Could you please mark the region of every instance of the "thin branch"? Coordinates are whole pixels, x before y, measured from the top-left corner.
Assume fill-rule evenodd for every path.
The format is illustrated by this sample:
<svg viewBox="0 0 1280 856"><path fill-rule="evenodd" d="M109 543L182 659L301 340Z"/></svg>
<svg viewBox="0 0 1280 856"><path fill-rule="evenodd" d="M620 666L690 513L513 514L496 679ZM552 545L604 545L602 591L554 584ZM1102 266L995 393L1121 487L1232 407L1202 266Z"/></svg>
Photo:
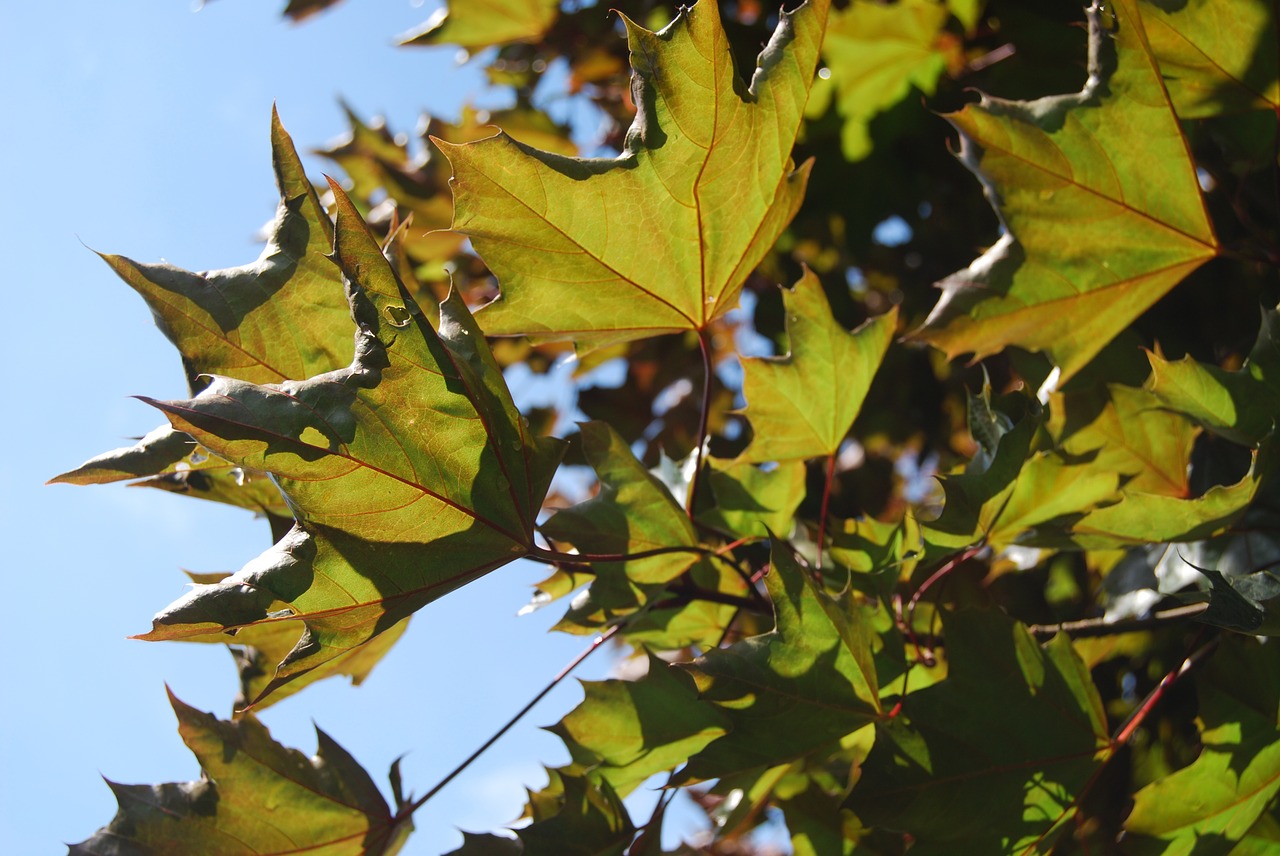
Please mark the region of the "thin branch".
<svg viewBox="0 0 1280 856"><path fill-rule="evenodd" d="M695 460L686 501L686 510L689 517L693 520L696 496L703 462L703 454L708 432L709 415L712 399L713 371L709 342L705 330L698 330L698 338L704 375L701 408L695 451Z"/></svg>
<svg viewBox="0 0 1280 856"><path fill-rule="evenodd" d="M403 808L397 814L397 818L413 814L473 763L513 727L582 662L618 631L621 625L613 625L594 639L588 647L581 652L554 676L549 683L477 749L422 796Z"/></svg>
<svg viewBox="0 0 1280 856"><path fill-rule="evenodd" d="M752 596L759 599L760 595L753 585L753 577L739 566L737 562L720 550L710 548L700 545L662 547L629 554L599 554L565 553L535 547L530 550L526 558L550 564L588 565L594 563L611 563L631 561L655 556L682 553L690 553L718 561L731 569L747 583L748 589Z"/></svg>
<svg viewBox="0 0 1280 856"><path fill-rule="evenodd" d="M1202 614L1209 608L1208 602L1200 602L1156 612L1147 617L1115 621L1108 621L1102 618L1088 619L1044 625L1031 625L1026 629L1035 636L1043 638L1051 637L1060 632L1064 632L1075 638L1097 637L1149 630L1167 624L1178 623Z"/></svg>

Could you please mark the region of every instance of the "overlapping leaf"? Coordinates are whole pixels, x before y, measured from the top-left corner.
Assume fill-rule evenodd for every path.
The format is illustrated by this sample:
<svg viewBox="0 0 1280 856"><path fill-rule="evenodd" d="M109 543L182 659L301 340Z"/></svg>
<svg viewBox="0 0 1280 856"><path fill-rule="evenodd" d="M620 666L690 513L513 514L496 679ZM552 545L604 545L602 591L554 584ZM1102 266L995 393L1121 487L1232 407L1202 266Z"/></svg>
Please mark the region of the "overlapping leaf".
<svg viewBox="0 0 1280 856"><path fill-rule="evenodd" d="M284 620L305 620L305 631L279 668L268 690L369 640L426 603L529 551L534 521L560 453L559 442L530 436L467 309L455 295L442 306L439 334L425 320L346 197L337 188L339 217L334 253L348 278L352 311L358 327L356 358L350 367L306 380L262 386L218 376L201 395L188 401L154 402L175 424L225 459L273 474L298 518L298 526L269 551L218 585L200 586L157 616L148 639L174 638Z"/></svg>
<svg viewBox="0 0 1280 856"><path fill-rule="evenodd" d="M201 854L205 856L242 856L246 854L313 854L317 856L389 856L399 851L413 827L409 816L394 815L368 773L328 735L317 729L318 751L312 758L274 742L264 726L251 716L229 723L189 707L171 696L183 740L200 762L202 777L199 781L156 785L122 785L109 782L120 806L115 818L88 840L70 847L70 856L97 856L101 854ZM398 770L392 769L392 786L400 809Z"/></svg>
<svg viewBox="0 0 1280 856"><path fill-rule="evenodd" d="M786 546L776 542L773 552L773 570L766 578L776 617L775 631L706 653L687 667L697 683L701 699L720 707L733 729L691 759L683 774L686 779L703 780L796 758L851 733L879 716L880 708L876 670L871 655L870 629L861 610L846 599L836 600L827 594L799 567Z"/></svg>
<svg viewBox="0 0 1280 856"><path fill-rule="evenodd" d="M944 294L919 335L954 356L971 351L979 358L1012 345L1046 353L1061 369L1064 379L1074 374L1125 327L1196 268L1220 252L1203 204L1192 160L1133 0L1089 9L1089 78L1081 93L1015 103L988 96L950 117L963 134L962 157L987 186L1007 233L978 261L940 283Z"/></svg>
<svg viewBox="0 0 1280 856"><path fill-rule="evenodd" d="M699 3L657 34L627 21L638 113L622 156L615 160L573 160L535 151L503 135L464 146L441 145L454 166L455 229L468 236L500 282L502 295L478 315L485 332L572 339L581 346L635 339L676 331L701 330L733 307L744 281L799 208L809 169L795 170L790 156L810 87L829 0L811 0L792 13L784 13L774 37L761 55L749 90L738 80L715 2Z"/></svg>
<svg viewBox="0 0 1280 856"><path fill-rule="evenodd" d="M1242 639L1225 641L1197 681L1202 752L1192 764L1145 787L1136 794L1133 809L1125 823L1125 851L1135 855L1184 853L1227 854L1242 839L1272 802L1280 788L1280 655L1273 644L1264 646Z"/></svg>
<svg viewBox="0 0 1280 856"><path fill-rule="evenodd" d="M332 244L333 227L303 169L291 140L273 111L271 130L274 167L282 200L266 246L258 260L250 265L195 274L167 264L142 264L120 256L104 254L103 259L146 300L160 328L180 352L193 392L206 385L202 375L224 375L259 384L315 375L350 363L352 352L349 311L341 290L341 273L326 257ZM282 510L277 492L255 473L192 457L203 455L187 438L161 427L134 445L97 456L78 468L53 478L53 482L95 484L149 476L166 477L150 484L279 514ZM203 469L204 476L192 477L192 469Z"/></svg>
<svg viewBox="0 0 1280 856"><path fill-rule="evenodd" d="M1275 111L1280 105L1280 81L1277 77L1277 49L1274 5L1262 0L1237 0L1229 3L1195 0L1175 4L1147 1L1140 4L1144 25L1171 98L1179 117L1190 119L1251 110Z"/></svg>
<svg viewBox="0 0 1280 856"><path fill-rule="evenodd" d="M871 320L852 333L845 331L834 319L817 277L808 269L792 291L784 295L791 352L784 359L760 358L743 360L743 388L754 438L741 457L750 462L779 461L834 456L852 425L896 329L897 309Z"/></svg>
<svg viewBox="0 0 1280 856"><path fill-rule="evenodd" d="M914 839L913 854L1028 854L1045 852L1075 809L1074 800L1110 752L1105 712L1088 670L1062 634L1042 649L1022 626L996 612L943 613L943 625L950 668L948 679L907 696L902 716L878 724L875 744L847 804L863 822L910 834Z"/></svg>
<svg viewBox="0 0 1280 856"><path fill-rule="evenodd" d="M714 706L700 703L695 687L689 677L650 654L647 675L636 681L614 680L584 683L585 700L551 729L563 739L575 762L608 782L623 797L652 775L675 767L704 746L725 734L730 724L724 714Z"/></svg>

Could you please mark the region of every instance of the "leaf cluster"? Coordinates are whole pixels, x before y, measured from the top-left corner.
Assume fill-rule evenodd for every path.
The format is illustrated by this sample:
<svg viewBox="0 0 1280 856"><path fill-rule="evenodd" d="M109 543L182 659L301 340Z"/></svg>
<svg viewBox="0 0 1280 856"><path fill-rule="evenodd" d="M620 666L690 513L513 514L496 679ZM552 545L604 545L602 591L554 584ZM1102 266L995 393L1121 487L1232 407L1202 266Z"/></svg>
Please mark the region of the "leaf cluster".
<svg viewBox="0 0 1280 856"><path fill-rule="evenodd" d="M618 3L615 16L592 4L490 0L449 6L403 43L462 47L512 96L512 108L427 121L411 143L349 109L350 136L323 152L347 177L315 187L276 115L270 133L281 204L260 259L206 273L102 257L147 303L182 357L191 397L151 403L167 421L132 446L99 455L54 481L84 484L125 481L256 510L270 522L271 545L233 574L202 577L139 638L230 645L243 690L226 722L173 701L183 738L202 763L200 782L114 788L119 814L72 853L395 853L411 831L411 816L462 769L414 800L391 771L394 812L364 769L323 734L313 760L273 743L254 712L329 676L365 677L424 606L521 558L549 567L529 608L565 602L557 629L619 645L631 676L584 684L584 700L554 726L571 762L549 771L513 834L468 834L457 855L762 853L761 827L783 826L796 854L1271 853L1280 839L1280 664L1271 637L1280 625L1280 521L1274 433L1280 410L1277 117L1280 109L1275 8L1258 0L1118 1L1081 10L982 0ZM542 108L551 67L567 68L567 96L602 120L590 151ZM560 406L518 408L508 381L540 377L569 389ZM708 820L696 835L663 830L668 803L691 798ZM632 817L626 798L649 781L663 789L650 817ZM294 18L320 11L324 3L288 4Z"/></svg>

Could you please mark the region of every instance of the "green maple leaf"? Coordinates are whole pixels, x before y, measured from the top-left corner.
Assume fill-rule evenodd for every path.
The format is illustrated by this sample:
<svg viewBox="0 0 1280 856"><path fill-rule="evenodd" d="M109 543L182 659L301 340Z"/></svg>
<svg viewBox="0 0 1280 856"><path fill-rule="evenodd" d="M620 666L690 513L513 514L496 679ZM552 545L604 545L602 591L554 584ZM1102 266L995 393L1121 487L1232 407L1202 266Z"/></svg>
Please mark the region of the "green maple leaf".
<svg viewBox="0 0 1280 856"><path fill-rule="evenodd" d="M575 763L608 782L618 794L624 797L653 774L673 768L728 730L728 719L714 706L701 703L692 681L686 675L650 653L648 674L636 681L612 680L583 683L585 700L551 729L563 739Z"/></svg>
<svg viewBox="0 0 1280 856"><path fill-rule="evenodd" d="M892 4L855 0L846 7L832 13L821 52L828 65L829 75L816 83L806 113L812 118L819 118L833 100L843 122L841 138L844 157L851 162L865 158L873 149L868 126L874 117L902 101L915 89L933 96L939 79L946 70L946 56L938 43L950 14L946 5L934 0L905 0Z"/></svg>
<svg viewBox="0 0 1280 856"><path fill-rule="evenodd" d="M1062 633L1042 649L1021 625L997 612L942 613L949 672L946 680L907 695L902 715L877 725L876 741L846 805L865 823L909 834L915 839L912 854L1026 854L1044 852L1075 808L1074 800L1110 752L1103 704L1083 662Z"/></svg>
<svg viewBox="0 0 1280 856"><path fill-rule="evenodd" d="M70 848L70 855L199 853L203 856L242 856L247 853L389 856L399 851L413 827L409 816L393 815L370 775L327 735L317 728L318 750L313 758L274 742L265 727L251 716L230 723L187 706L170 694L182 738L201 764L202 777L199 781L156 785L124 785L108 782L120 805L114 820L89 839ZM392 783L398 803L402 803L397 769L392 767Z"/></svg>
<svg viewBox="0 0 1280 856"><path fill-rule="evenodd" d="M699 509L697 517L700 522L740 537L768 537L769 533L787 533L791 531L795 515L805 495L805 468L802 460L784 461L773 469L765 470L741 459L729 460L709 458L706 477L714 502L709 508Z"/></svg>
<svg viewBox="0 0 1280 856"><path fill-rule="evenodd" d="M531 437L467 308L455 294L442 306L439 334L426 321L347 198L336 185L338 220L334 253L348 279L352 313L358 327L356 357L350 367L306 380L263 386L217 376L196 399L155 403L174 424L222 457L272 474L296 514L298 525L266 553L221 583L197 588L157 616L147 639L168 639L279 621L305 621L305 630L266 691L364 643L426 603L530 551L533 525L562 448L559 441Z"/></svg>
<svg viewBox="0 0 1280 856"><path fill-rule="evenodd" d="M253 708L255 713L296 693L310 684L333 676L348 676L353 684L359 686L409 626L406 618L370 640L320 665L263 697L274 676L276 665L288 655L298 641L297 626L290 622L272 622L244 628L231 637L222 633L184 637L177 641L200 643L225 643L232 654L240 678L240 692L233 706L239 714L254 700L262 698ZM229 574L187 574L197 585L209 585L223 582Z"/></svg>
<svg viewBox="0 0 1280 856"><path fill-rule="evenodd" d="M1200 265L1220 251L1203 204L1193 163L1133 0L1089 9L1089 79L1081 93L1019 103L986 97L949 118L962 133L962 158L987 186L1007 231L997 244L968 268L939 283L945 293L918 335L953 356L971 351L978 359L1012 345L1046 353L1068 379L1130 323Z"/></svg>
<svg viewBox="0 0 1280 856"><path fill-rule="evenodd" d="M851 334L836 323L817 277L808 270L792 291L784 295L791 352L784 358L751 358L743 360L743 390L754 437L740 458L753 463L834 456L857 416L875 374L896 330L897 309L872 319Z"/></svg>
<svg viewBox="0 0 1280 856"><path fill-rule="evenodd" d="M703 701L718 706L731 725L731 732L692 757L682 775L687 780L703 780L790 760L839 739L878 717L881 711L876 670L871 654L871 632L865 614L846 598L836 600L822 590L796 562L785 545L774 542L772 572L765 578L776 615L775 631L746 639L728 648L712 650L688 665Z"/></svg>
<svg viewBox="0 0 1280 856"><path fill-rule="evenodd" d="M1280 107L1280 81L1277 77L1277 49L1274 5L1260 0L1238 0L1228 3L1194 0L1178 4L1161 4L1147 0L1140 5L1147 35L1179 117L1190 119L1254 110L1274 111Z"/></svg>
<svg viewBox="0 0 1280 856"><path fill-rule="evenodd" d="M333 226L306 175L292 142L273 110L271 129L273 159L281 202L266 246L256 263L198 274L166 264L143 264L115 254L101 256L147 302L159 327L180 352L193 392L206 385L205 375L224 375L259 384L318 374L350 363L352 352L349 311L342 294L340 272L326 257L333 240ZM113 450L51 480L60 483L97 484L143 477L162 477L141 483L287 516L278 492L259 474L211 460L187 438L161 427L131 446ZM203 470L203 477L192 477L193 470Z"/></svg>
<svg viewBox="0 0 1280 856"><path fill-rule="evenodd" d="M501 296L477 315L482 327L491 335L526 334L541 338L572 338L578 345L589 346L704 328L734 307L744 282L797 211L807 182L808 165L796 170L790 156L810 87L829 0L811 0L792 13L784 13L748 89L737 77L716 3L697 3L658 34L626 20L638 112L621 157L609 161L562 158L524 146L504 134L466 145L440 144L454 166L455 229L467 236L500 282Z"/></svg>
<svg viewBox="0 0 1280 856"><path fill-rule="evenodd" d="M401 37L400 44L430 46L451 44L473 51L511 42L527 42L539 40L555 22L559 13L559 0L446 0L445 6L419 28Z"/></svg>
<svg viewBox="0 0 1280 856"><path fill-rule="evenodd" d="M1173 362L1156 353L1147 353L1153 371L1145 387L1166 407L1187 416L1210 431L1247 446L1256 445L1273 430L1280 403L1280 313L1270 310L1264 313L1257 339L1245 364L1239 371L1232 372L1185 357Z"/></svg>
<svg viewBox="0 0 1280 856"><path fill-rule="evenodd" d="M1225 640L1196 681L1202 751L1192 764L1146 786L1135 795L1133 808L1125 824L1125 852L1140 856L1151 854L1227 854L1245 836L1280 791L1280 656L1273 645L1261 645L1242 639Z"/></svg>

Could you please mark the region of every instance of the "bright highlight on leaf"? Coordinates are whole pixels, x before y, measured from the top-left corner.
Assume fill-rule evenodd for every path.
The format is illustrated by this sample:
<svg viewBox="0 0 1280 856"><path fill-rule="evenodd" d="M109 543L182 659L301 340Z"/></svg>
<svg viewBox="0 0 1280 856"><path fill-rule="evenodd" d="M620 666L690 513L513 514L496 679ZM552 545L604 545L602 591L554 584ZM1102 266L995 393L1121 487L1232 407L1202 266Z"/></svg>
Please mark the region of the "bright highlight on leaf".
<svg viewBox="0 0 1280 856"><path fill-rule="evenodd" d="M1202 201L1194 166L1133 0L1089 9L1089 79L1081 93L1019 103L988 97L949 117L962 134L961 158L984 182L1007 231L997 244L968 268L942 281L943 296L918 335L953 357L971 351L978 359L1013 345L1045 353L1062 371L1063 381L1075 374L1116 335L1200 265L1219 254L1219 247Z"/></svg>
<svg viewBox="0 0 1280 856"><path fill-rule="evenodd" d="M467 236L500 282L502 296L477 316L486 334L572 340L582 347L704 328L733 308L744 282L792 218L803 198L809 166L796 170L791 155L812 80L829 0L810 0L793 13L783 13L776 33L760 56L749 90L738 80L715 2L698 3L657 34L626 19L638 112L622 156L614 161L569 159L534 150L502 135L467 145L440 144L454 166L455 229Z"/></svg>
<svg viewBox="0 0 1280 856"><path fill-rule="evenodd" d="M470 50L478 50L495 45L513 42L534 41L544 34L555 21L559 13L559 0L446 0L444 7L418 29L401 37L402 45L454 45Z"/></svg>
<svg viewBox="0 0 1280 856"><path fill-rule="evenodd" d="M749 462L782 461L835 455L857 416L875 374L896 330L897 308L868 322L850 335L835 321L816 275L808 270L792 291L784 295L791 352L781 359L744 359L746 414L754 430L754 440L742 455Z"/></svg>

